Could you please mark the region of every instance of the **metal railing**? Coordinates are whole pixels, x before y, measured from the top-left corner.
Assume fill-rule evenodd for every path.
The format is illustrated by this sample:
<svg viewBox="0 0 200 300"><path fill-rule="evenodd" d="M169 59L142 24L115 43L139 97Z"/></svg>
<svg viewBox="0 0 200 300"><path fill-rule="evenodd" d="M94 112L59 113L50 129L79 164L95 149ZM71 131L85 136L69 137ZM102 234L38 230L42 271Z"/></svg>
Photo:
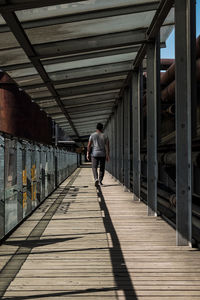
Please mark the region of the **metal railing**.
<svg viewBox="0 0 200 300"><path fill-rule="evenodd" d="M16 138L6 137L0 135L0 239L1 239L26 217L65 179L72 174L72 172L80 165L80 155L61 148L34 143Z"/></svg>

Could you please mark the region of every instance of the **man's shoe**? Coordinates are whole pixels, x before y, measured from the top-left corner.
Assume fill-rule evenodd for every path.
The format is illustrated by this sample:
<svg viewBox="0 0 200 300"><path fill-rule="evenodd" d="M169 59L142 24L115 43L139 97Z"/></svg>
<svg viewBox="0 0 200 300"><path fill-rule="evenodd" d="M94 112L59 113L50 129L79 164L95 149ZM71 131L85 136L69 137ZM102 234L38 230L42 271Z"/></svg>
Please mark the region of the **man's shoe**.
<svg viewBox="0 0 200 300"><path fill-rule="evenodd" d="M95 187L98 187L99 183L98 179L96 179L95 182Z"/></svg>
<svg viewBox="0 0 200 300"><path fill-rule="evenodd" d="M100 183L101 187L103 184L101 180Z"/></svg>

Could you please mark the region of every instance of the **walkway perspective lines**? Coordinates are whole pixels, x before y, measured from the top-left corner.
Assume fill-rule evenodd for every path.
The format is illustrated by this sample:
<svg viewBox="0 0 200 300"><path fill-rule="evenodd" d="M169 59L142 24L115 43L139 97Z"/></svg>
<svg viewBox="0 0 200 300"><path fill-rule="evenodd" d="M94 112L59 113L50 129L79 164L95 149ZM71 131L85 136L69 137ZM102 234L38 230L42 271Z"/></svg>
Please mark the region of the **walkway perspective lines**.
<svg viewBox="0 0 200 300"><path fill-rule="evenodd" d="M175 246L175 230L159 217L147 217L147 209L145 204L141 202L134 202L132 193L124 192L123 187L106 172L103 187L95 188L90 165L85 164L60 185L58 189L0 246L0 287L1 299L21 299L54 300L58 299L91 300L137 299L141 300L164 299L200 299L200 252L196 249Z"/></svg>

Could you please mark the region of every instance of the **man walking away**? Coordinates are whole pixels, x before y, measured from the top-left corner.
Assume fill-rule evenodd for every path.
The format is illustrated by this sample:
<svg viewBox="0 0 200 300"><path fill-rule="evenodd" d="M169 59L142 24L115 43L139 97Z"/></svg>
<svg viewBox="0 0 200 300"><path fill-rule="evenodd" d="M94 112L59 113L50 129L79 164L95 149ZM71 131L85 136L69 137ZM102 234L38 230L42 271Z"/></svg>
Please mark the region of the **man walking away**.
<svg viewBox="0 0 200 300"><path fill-rule="evenodd" d="M89 155L91 147L92 146L93 146L92 155L92 168L95 181L95 186L98 187L98 184L102 185L102 181L104 176L105 170L105 161L109 161L109 142L108 138L103 132L103 124L99 123L98 123L96 128L96 132L92 134L90 136L87 148L87 158L89 161ZM100 169L99 178L98 175L97 170L99 163L100 165Z"/></svg>

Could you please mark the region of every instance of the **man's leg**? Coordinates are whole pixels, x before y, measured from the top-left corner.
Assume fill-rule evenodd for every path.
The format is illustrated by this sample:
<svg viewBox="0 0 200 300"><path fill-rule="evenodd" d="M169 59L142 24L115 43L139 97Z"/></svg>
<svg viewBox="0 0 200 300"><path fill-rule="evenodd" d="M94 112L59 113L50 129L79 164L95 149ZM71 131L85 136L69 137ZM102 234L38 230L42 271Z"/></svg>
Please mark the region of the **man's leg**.
<svg viewBox="0 0 200 300"><path fill-rule="evenodd" d="M105 157L101 157L100 160L100 171L99 180L101 184L102 181L104 176L105 170Z"/></svg>
<svg viewBox="0 0 200 300"><path fill-rule="evenodd" d="M92 157L92 168L95 181L98 180L98 172L97 174L98 161L96 157Z"/></svg>

